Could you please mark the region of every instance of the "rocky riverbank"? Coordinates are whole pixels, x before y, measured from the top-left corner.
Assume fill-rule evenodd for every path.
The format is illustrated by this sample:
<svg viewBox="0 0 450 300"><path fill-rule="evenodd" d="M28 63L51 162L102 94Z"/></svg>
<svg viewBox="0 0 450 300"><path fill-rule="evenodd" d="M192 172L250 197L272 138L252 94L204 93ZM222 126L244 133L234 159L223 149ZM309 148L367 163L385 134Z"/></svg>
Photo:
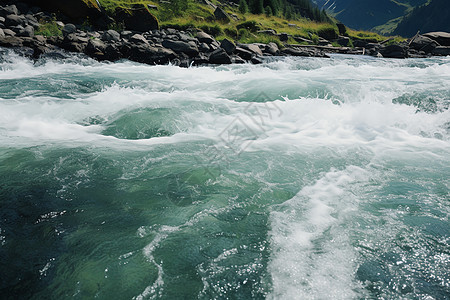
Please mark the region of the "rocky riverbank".
<svg viewBox="0 0 450 300"><path fill-rule="evenodd" d="M49 36L35 35L35 31L41 26L40 22L50 19L53 16L37 7L30 7L26 5L8 5L0 7L0 46L15 49L22 54L34 58L38 58L42 56L53 57L64 57L66 51L84 54L100 61L115 61L121 59L127 59L138 62L150 64L165 64L169 63L185 67L192 65L214 64L251 63L257 64L262 62L262 58L268 56L285 56L328 57L326 53L338 53L368 55L392 58L425 57L432 55L450 55L450 33L430 33L423 35L417 35L407 43L392 45L388 45L360 40L353 41L355 47L331 47L330 42L322 38L321 46L313 45L306 46L285 44L280 48L276 43L262 44L257 43L249 44L236 44L227 38L219 42L212 36L202 31L194 29L183 31L170 28L158 29L151 18L142 24L131 19L124 19L126 28L119 32L113 29L105 30L83 30L83 26L53 20L62 30L62 36ZM280 40L287 40L286 34L279 34Z"/></svg>

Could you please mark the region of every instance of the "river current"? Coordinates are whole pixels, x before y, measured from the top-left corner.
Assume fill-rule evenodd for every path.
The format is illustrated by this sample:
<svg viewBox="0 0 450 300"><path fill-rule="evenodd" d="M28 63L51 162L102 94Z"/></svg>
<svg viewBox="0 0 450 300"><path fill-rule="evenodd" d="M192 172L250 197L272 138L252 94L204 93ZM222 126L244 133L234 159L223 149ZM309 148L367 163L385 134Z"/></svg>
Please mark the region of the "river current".
<svg viewBox="0 0 450 300"><path fill-rule="evenodd" d="M65 60L42 59L34 62L6 50L0 50L0 292L3 299L354 299L449 299L450 295L450 58L394 60L338 55L327 58L272 58L262 64L180 68L173 66L150 66L126 61L103 63L75 56Z"/></svg>

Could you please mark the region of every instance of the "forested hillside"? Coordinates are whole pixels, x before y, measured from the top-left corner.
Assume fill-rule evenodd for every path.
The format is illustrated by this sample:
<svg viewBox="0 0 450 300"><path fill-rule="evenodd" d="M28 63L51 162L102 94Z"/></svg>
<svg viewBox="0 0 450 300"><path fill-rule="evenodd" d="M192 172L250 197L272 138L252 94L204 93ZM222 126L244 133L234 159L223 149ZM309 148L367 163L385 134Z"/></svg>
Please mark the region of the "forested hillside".
<svg viewBox="0 0 450 300"><path fill-rule="evenodd" d="M445 31L450 32L450 0L433 0L428 4L414 9L411 14L405 17L395 30L393 33L409 37L415 35L419 31L423 33L425 32L438 31Z"/></svg>
<svg viewBox="0 0 450 300"><path fill-rule="evenodd" d="M355 29L374 30L384 33L391 33L406 14L407 15L416 7L426 4L429 0L314 0L318 7L325 10L342 22L348 26ZM450 1L444 0L446 2L450 5Z"/></svg>

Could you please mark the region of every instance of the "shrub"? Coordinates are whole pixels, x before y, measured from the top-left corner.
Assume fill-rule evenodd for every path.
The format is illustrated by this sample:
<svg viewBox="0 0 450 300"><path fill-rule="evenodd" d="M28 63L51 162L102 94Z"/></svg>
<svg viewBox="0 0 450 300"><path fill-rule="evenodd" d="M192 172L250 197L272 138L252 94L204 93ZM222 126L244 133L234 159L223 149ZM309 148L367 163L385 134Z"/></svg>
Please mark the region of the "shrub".
<svg viewBox="0 0 450 300"><path fill-rule="evenodd" d="M256 21L247 21L237 25L236 27L238 30L242 28L244 28L250 31L251 32L255 32L261 29L260 28L260 27Z"/></svg>
<svg viewBox="0 0 450 300"><path fill-rule="evenodd" d="M58 26L54 20L52 20L52 21L41 23L39 27L35 32L36 35L42 35L47 37L52 36L62 36L62 31L60 27Z"/></svg>
<svg viewBox="0 0 450 300"><path fill-rule="evenodd" d="M248 13L248 6L246 1L244 0L240 0L239 5L239 9L240 13L244 14Z"/></svg>

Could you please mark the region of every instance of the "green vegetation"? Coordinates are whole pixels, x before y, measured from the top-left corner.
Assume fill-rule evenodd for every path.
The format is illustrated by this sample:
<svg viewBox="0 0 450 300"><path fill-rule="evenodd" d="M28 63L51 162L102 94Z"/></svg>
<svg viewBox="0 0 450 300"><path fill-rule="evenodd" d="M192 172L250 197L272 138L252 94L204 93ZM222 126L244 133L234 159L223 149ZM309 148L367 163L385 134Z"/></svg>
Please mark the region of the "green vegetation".
<svg viewBox="0 0 450 300"><path fill-rule="evenodd" d="M54 20L50 21L44 22L40 22L41 25L39 27L35 32L36 35L42 35L47 37L50 36L62 36L61 26L60 28L59 24L58 26Z"/></svg>
<svg viewBox="0 0 450 300"><path fill-rule="evenodd" d="M327 39L334 39L338 34L337 27L331 18L314 6L310 0L231 0L236 5L224 5L217 0L210 0L211 6L192 0L173 0L169 2L156 0L98 0L103 8L113 14L116 7L131 8L136 4L151 5L158 7L150 11L159 20L161 28L174 28L182 30L198 28L219 39L229 38L242 43L259 42L263 43L274 42L281 45L278 37L267 33L268 29L279 33L286 33L294 37L300 37L311 40L317 45L320 36ZM387 37L371 32L348 30L348 36L352 39L358 39L376 42L385 41ZM233 16L229 23L218 22L214 16L214 5L221 5L226 12ZM290 38L286 43L299 44L294 38ZM396 37L395 42L401 39ZM83 0L94 2L96 0Z"/></svg>

